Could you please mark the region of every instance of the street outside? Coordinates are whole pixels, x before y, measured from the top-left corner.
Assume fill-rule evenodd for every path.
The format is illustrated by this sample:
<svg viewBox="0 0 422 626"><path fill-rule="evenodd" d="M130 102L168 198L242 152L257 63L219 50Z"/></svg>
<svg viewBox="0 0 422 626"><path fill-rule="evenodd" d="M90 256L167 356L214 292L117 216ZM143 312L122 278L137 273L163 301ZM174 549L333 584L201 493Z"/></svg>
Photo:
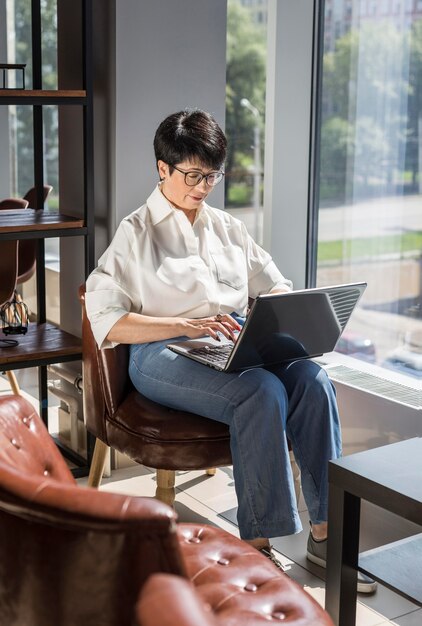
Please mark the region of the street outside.
<svg viewBox="0 0 422 626"><path fill-rule="evenodd" d="M318 285L325 285L363 281L368 282L368 287L359 307L354 313L347 327L347 333L352 332L359 336L371 339L376 348L376 360L379 365L397 347L405 345L406 338L422 332L422 315L420 298L422 293L422 250L402 254L398 253L363 259L356 259L344 265L326 263L318 266ZM321 208L319 212L319 241L332 241L371 237L382 237L417 231L422 231L422 195L379 198L350 205L330 208ZM228 209L228 212L244 222L250 233L254 236L254 207ZM260 230L262 234L262 212L261 210ZM407 315L402 314L407 307Z"/></svg>

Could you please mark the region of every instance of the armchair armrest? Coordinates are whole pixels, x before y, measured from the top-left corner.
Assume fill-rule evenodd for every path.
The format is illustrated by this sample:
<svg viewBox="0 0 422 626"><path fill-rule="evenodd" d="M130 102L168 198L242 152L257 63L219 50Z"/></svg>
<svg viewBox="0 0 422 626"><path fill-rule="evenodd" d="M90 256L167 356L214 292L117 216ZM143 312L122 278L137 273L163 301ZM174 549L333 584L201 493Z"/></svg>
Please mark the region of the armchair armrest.
<svg viewBox="0 0 422 626"><path fill-rule="evenodd" d="M219 622L215 618L209 606L204 603L197 593L193 584L187 580L177 576L166 574L155 574L150 577L142 590L137 603L137 618L139 626L175 626L218 626Z"/></svg>

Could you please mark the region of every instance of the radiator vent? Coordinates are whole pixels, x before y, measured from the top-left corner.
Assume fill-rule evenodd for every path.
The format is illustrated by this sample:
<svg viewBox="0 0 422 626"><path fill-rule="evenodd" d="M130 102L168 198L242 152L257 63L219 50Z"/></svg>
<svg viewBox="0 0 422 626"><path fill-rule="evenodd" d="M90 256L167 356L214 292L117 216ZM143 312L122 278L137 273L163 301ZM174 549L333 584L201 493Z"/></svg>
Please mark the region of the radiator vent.
<svg viewBox="0 0 422 626"><path fill-rule="evenodd" d="M389 400L401 403L418 409L422 409L422 391L375 375L370 373L352 369L343 365L327 366L327 372L333 381L337 381L385 398ZM419 381L414 384L420 385Z"/></svg>

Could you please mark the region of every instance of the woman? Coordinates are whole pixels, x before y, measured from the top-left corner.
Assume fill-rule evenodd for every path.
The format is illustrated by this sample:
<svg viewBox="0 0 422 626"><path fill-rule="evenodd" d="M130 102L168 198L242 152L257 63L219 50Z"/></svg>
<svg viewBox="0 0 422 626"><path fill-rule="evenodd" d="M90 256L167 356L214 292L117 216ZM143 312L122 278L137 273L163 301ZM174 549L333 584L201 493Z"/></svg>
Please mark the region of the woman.
<svg viewBox="0 0 422 626"><path fill-rule="evenodd" d="M222 180L227 138L212 116L200 110L187 110L169 115L158 128L153 142L160 182L144 204L121 222L112 242L87 281L86 304L94 335L99 346L105 348L121 343L130 344L130 377L135 387L147 398L173 408L192 412L229 424L236 493L238 498L238 522L241 537L275 561L268 538L300 532L301 524L297 510L287 442L289 438L301 472L302 487L312 524L308 542L308 557L324 566L327 530L327 462L341 454L341 439L338 412L333 387L325 373L317 364L309 360L233 373L222 373L172 352L165 347L174 338L219 337L218 333L233 339L244 321L249 297L291 290L291 282L283 277L267 253L252 240L242 223L225 212L210 207L205 201L214 186Z"/></svg>

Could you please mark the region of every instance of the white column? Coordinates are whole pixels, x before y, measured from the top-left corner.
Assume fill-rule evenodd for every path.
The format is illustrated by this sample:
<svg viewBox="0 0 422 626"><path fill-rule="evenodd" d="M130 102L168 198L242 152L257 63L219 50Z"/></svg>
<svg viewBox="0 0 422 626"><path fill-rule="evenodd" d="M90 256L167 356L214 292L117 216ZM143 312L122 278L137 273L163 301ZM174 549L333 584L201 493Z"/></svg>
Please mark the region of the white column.
<svg viewBox="0 0 422 626"><path fill-rule="evenodd" d="M264 247L269 250L282 273L293 280L295 289L305 287L307 244L308 203L311 119L314 2L307 0L297 0L293 2L269 0L266 111L265 175L264 198Z"/></svg>

